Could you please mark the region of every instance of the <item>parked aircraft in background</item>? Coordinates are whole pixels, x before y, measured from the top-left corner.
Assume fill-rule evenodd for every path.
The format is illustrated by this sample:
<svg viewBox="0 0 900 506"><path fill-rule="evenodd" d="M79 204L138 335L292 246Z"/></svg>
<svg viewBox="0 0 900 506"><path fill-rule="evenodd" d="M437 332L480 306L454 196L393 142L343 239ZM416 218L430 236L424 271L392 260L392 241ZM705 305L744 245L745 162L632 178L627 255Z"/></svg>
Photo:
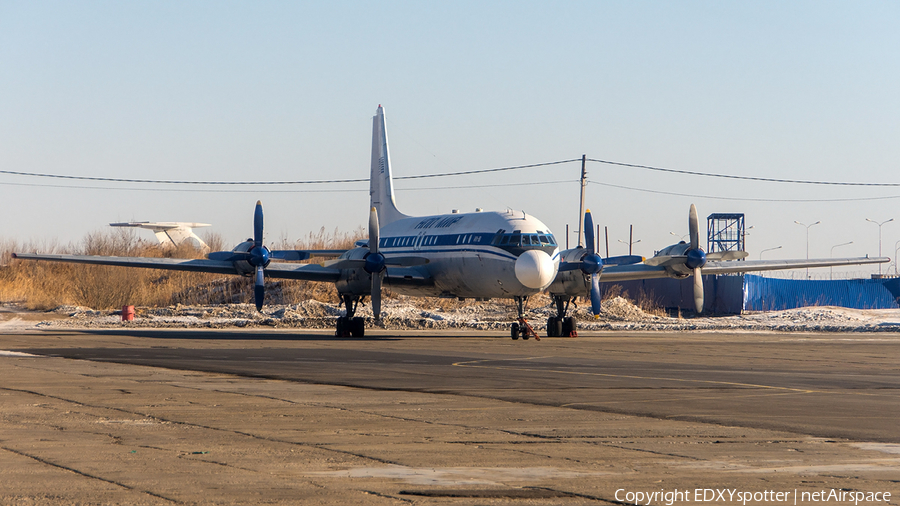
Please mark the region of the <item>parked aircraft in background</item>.
<svg viewBox="0 0 900 506"><path fill-rule="evenodd" d="M211 224L186 222L156 222L143 221L139 222L130 222L110 223L110 227L133 227L147 229L153 231L160 244L164 246L177 246L186 241L193 241L195 245L205 250L209 249L205 242L193 232L193 228L209 227Z"/></svg>
<svg viewBox="0 0 900 506"><path fill-rule="evenodd" d="M369 296L376 321L381 319L382 286L388 286L393 292L413 296L486 300L494 298L514 299L518 318L510 327L512 339L537 337L526 318L527 298L547 290L557 304L557 315L548 321L548 335L568 335L575 332L575 321L566 315L572 297L590 296L594 315L600 312L599 282L694 275L721 273L886 262L887 258L865 258L801 261L729 262L725 256L713 259L699 248L696 210L691 206L691 242L673 245L641 264L642 257L618 257L605 260L595 253L591 212L586 213L584 229L587 246L561 251L552 233L542 221L521 211L457 213L419 217L406 216L396 207L383 107L379 106L373 120L373 137L370 173L370 205L368 239L349 250L328 250L270 251L263 243L263 212L261 202L256 202L253 237L228 251L210 253L207 259L186 260L159 258L29 254L16 254L17 258L255 276L255 303L262 310L266 277L335 283L345 314L337 319L337 336L364 336L364 319L354 316L361 300ZM338 257L320 264L272 263L272 259L303 260L313 256Z"/></svg>

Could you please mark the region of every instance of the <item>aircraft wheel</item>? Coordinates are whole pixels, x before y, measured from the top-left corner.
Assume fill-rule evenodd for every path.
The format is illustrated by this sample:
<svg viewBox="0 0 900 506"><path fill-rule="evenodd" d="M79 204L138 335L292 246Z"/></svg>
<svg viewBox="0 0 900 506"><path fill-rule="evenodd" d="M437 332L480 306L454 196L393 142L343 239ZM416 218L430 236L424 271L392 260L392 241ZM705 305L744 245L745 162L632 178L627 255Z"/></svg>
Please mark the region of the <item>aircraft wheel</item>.
<svg viewBox="0 0 900 506"><path fill-rule="evenodd" d="M344 317L340 317L337 319L335 336L338 337L344 337L344 333L345 323L346 318Z"/></svg>
<svg viewBox="0 0 900 506"><path fill-rule="evenodd" d="M349 331L351 336L356 338L360 338L364 337L365 327L365 322L364 318L360 317L355 317L350 320Z"/></svg>
<svg viewBox="0 0 900 506"><path fill-rule="evenodd" d="M561 323L561 336L568 337L572 335L577 329L576 320L572 317L565 317Z"/></svg>
<svg viewBox="0 0 900 506"><path fill-rule="evenodd" d="M562 327L563 323L561 318L557 317L549 317L547 325L547 337L559 337L563 335L562 331Z"/></svg>
<svg viewBox="0 0 900 506"><path fill-rule="evenodd" d="M517 323L513 323L511 327L511 336L513 340L518 340L520 335L519 328L519 324Z"/></svg>

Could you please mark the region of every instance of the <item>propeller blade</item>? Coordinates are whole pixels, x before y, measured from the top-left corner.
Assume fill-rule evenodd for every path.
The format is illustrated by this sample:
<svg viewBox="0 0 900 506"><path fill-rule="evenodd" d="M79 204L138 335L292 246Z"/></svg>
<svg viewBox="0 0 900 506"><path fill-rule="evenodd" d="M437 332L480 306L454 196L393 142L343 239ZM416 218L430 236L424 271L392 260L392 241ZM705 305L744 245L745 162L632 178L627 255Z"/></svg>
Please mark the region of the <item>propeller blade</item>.
<svg viewBox="0 0 900 506"><path fill-rule="evenodd" d="M211 252L206 256L210 260L227 261L234 262L243 260L244 261L249 261L252 256L248 253L244 252L224 251L218 251L216 252Z"/></svg>
<svg viewBox="0 0 900 506"><path fill-rule="evenodd" d="M372 280L371 299L373 315L376 321L381 321L381 292L383 273L372 274Z"/></svg>
<svg viewBox="0 0 900 506"><path fill-rule="evenodd" d="M704 302L704 293L702 277L701 273L701 269L699 267L694 269L694 288L693 286L695 307L698 314L702 313Z"/></svg>
<svg viewBox="0 0 900 506"><path fill-rule="evenodd" d="M619 256L604 258L602 263L607 266L614 265L630 265L640 263L648 260L641 256L637 255L626 255L622 256Z"/></svg>
<svg viewBox="0 0 900 506"><path fill-rule="evenodd" d="M685 255L658 255L644 260L644 265L655 266L664 266L679 263L684 263L688 257Z"/></svg>
<svg viewBox="0 0 900 506"><path fill-rule="evenodd" d="M695 205L691 204L690 208L689 217L690 245L690 249L699 249L699 226L698 213Z"/></svg>
<svg viewBox="0 0 900 506"><path fill-rule="evenodd" d="M369 239L368 246L371 253L378 253L379 245L379 235L380 233L379 222L376 208L372 206L369 219Z"/></svg>
<svg viewBox="0 0 900 506"><path fill-rule="evenodd" d="M744 251L725 251L723 252L716 252L710 253L706 255L708 260L718 261L722 260L726 261L737 260L742 259L748 257L748 253Z"/></svg>
<svg viewBox="0 0 900 506"><path fill-rule="evenodd" d="M254 290L255 302L257 310L260 311L262 310L264 298L265 291L264 278L264 270L263 266L258 266L256 273L256 280Z"/></svg>
<svg viewBox="0 0 900 506"><path fill-rule="evenodd" d="M257 201L254 216L254 247L262 247L263 237L263 211L261 201Z"/></svg>
<svg viewBox="0 0 900 506"><path fill-rule="evenodd" d="M587 210L585 213L583 224L584 231L583 233L585 241L585 246L589 254L593 254L595 250L594 224L593 223L591 211Z"/></svg>
<svg viewBox="0 0 900 506"><path fill-rule="evenodd" d="M596 273L591 275L591 283L590 296L591 300L592 312L595 317L599 317L601 309L601 302L599 280L600 275Z"/></svg>
<svg viewBox="0 0 900 506"><path fill-rule="evenodd" d="M368 247L370 251L369 256L380 261L380 265L374 265L379 262L374 262L372 267L380 267L374 272L370 272L372 279L372 285L370 294L373 314L376 321L381 321L381 291L384 272L385 259L379 252L380 229L377 211L376 207L372 207L370 212L369 223L369 238Z"/></svg>

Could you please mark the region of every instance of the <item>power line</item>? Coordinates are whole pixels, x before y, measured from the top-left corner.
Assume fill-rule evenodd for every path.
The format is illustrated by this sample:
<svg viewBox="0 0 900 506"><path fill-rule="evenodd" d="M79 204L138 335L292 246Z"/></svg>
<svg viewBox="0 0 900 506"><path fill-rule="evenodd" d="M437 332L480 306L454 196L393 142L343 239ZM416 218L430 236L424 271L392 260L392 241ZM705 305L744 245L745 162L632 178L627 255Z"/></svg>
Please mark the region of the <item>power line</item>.
<svg viewBox="0 0 900 506"><path fill-rule="evenodd" d="M846 198L822 199L776 199L758 198L730 197L690 194L653 190L642 188L638 188L594 181L588 181L588 183L602 186L648 193L685 197L711 199L716 200L741 201L764 202L800 202L804 203L823 202L846 202L859 201L882 200L900 199L900 195L876 197Z"/></svg>
<svg viewBox="0 0 900 506"><path fill-rule="evenodd" d="M277 181L201 181L133 179L36 173L20 171L0 170L0 174L47 178L124 183L180 185L227 185L231 186L250 185L307 185L361 183L368 182L369 178L349 179ZM880 187L900 187L900 183L882 183L838 182L807 180L784 179L734 175L682 170L589 158L586 161L603 164L684 175L765 182L833 186ZM419 179L468 175L518 170L579 162L581 158L549 162L475 170L404 176L395 176L393 180ZM842 199L846 200L867 200L865 199Z"/></svg>
<svg viewBox="0 0 900 506"><path fill-rule="evenodd" d="M172 192L211 193L252 193L256 194L263 193L328 193L369 192L367 188L349 189L287 190L260 190L216 189L194 188L187 189L171 188L122 187L100 186L80 186L45 184L13 183L0 182L0 186L11 186L70 189L108 190L133 191ZM501 187L547 185L578 182L578 180L555 180L549 181L509 183L474 185L401 188L396 188L396 191L407 191L468 189Z"/></svg>
<svg viewBox="0 0 900 506"><path fill-rule="evenodd" d="M588 158L587 161L605 164L664 172L688 175L755 181L817 185L844 186L890 187L900 187L900 183L870 183L848 182L830 182L824 181L802 180L781 179L709 173L671 169L642 165L595 159Z"/></svg>
<svg viewBox="0 0 900 506"><path fill-rule="evenodd" d="M0 174L4 174L33 177L125 183L187 185L290 185L350 183L369 182L368 178L360 179L309 180L305 181L201 181L133 179L50 174L0 170ZM557 161L515 166L465 171L393 177L394 180L418 179L467 175L485 173L517 170L575 162L581 159L572 159Z"/></svg>

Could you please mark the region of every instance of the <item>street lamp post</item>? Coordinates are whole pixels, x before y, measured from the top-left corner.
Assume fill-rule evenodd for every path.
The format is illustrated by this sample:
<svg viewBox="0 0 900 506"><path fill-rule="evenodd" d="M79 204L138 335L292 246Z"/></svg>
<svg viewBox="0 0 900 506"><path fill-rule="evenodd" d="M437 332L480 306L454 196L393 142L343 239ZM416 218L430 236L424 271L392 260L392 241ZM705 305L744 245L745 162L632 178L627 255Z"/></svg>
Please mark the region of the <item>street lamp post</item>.
<svg viewBox="0 0 900 506"><path fill-rule="evenodd" d="M809 229L813 226L821 223L820 221L807 225L795 220L794 223L806 227L806 259L809 260ZM806 272L806 276L809 280L809 270L807 267Z"/></svg>
<svg viewBox="0 0 900 506"><path fill-rule="evenodd" d="M882 226L886 223L893 221L893 218L887 220L883 222L877 222L866 217L866 221L871 222L879 226L879 258L882 254ZM882 271L881 265L879 262L879 275L881 275Z"/></svg>
<svg viewBox="0 0 900 506"><path fill-rule="evenodd" d="M832 246L831 249L830 257L833 258L833 250L838 247L849 245L853 243L853 240L848 242ZM833 279L833 267L834 266L830 267L830 279L834 280Z"/></svg>
<svg viewBox="0 0 900 506"><path fill-rule="evenodd" d="M782 247L783 246L778 246L776 247L770 248L762 250L759 255L759 259L761 260L762 258L762 254L765 252L773 250L781 249Z"/></svg>
<svg viewBox="0 0 900 506"><path fill-rule="evenodd" d="M640 239L635 241L630 242L630 243L619 239L618 242L628 245L629 251L628 255L632 255L632 249L633 245L638 243L642 241Z"/></svg>

